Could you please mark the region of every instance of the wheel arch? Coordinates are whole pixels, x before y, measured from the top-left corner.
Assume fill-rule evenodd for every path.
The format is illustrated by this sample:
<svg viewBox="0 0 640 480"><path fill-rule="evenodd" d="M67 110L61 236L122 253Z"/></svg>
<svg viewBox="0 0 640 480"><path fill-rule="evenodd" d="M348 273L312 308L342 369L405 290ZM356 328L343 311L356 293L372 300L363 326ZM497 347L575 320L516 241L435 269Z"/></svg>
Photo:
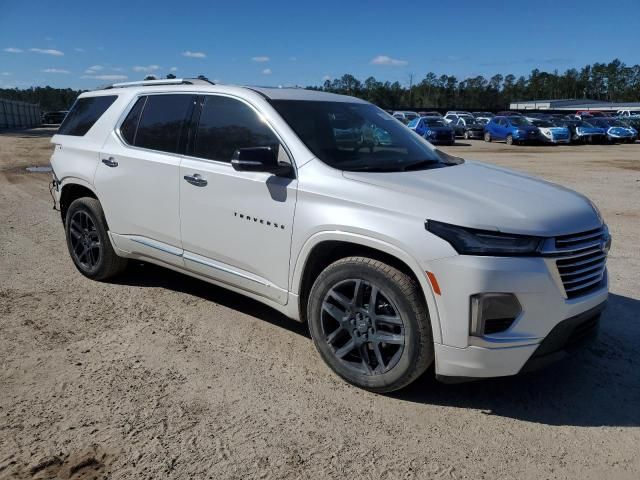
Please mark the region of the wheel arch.
<svg viewBox="0 0 640 480"><path fill-rule="evenodd" d="M359 234L344 232L321 232L309 238L300 251L293 270L292 285L293 293L297 295L299 319L306 322L306 307L309 293L314 280L324 268L338 259L353 256L366 256L387 263L412 277L419 285L429 312L434 342L440 343L442 337L438 312L434 294L425 274L417 261L410 255L398 247L381 240Z"/></svg>
<svg viewBox="0 0 640 480"><path fill-rule="evenodd" d="M69 205L75 200L79 198L86 197L94 198L99 201L98 197L92 186L82 179L76 178L66 180L62 183L59 202L62 221L64 222Z"/></svg>

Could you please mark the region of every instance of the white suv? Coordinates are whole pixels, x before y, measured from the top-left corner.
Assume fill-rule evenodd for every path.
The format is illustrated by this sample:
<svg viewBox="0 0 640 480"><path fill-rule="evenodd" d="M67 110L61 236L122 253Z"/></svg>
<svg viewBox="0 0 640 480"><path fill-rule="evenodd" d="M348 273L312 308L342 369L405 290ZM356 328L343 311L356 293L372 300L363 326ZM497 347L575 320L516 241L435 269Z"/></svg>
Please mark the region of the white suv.
<svg viewBox="0 0 640 480"><path fill-rule="evenodd" d="M450 156L438 150L376 106L355 98L299 89L276 89L215 85L196 79L120 84L80 95L52 142L53 192L64 223L69 252L79 272L101 281L121 272L130 258L155 263L247 295L299 321L306 321L321 356L336 373L355 385L377 392L394 391L412 382L432 364L441 380L512 375L552 360L594 330L609 290L605 263L611 237L595 206L581 194L519 173Z"/></svg>

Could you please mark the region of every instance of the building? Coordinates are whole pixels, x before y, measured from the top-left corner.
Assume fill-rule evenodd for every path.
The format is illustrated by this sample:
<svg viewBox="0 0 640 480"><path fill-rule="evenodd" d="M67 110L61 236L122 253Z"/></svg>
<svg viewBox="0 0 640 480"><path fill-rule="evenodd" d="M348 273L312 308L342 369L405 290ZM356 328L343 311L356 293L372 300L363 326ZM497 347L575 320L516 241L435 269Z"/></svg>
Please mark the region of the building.
<svg viewBox="0 0 640 480"><path fill-rule="evenodd" d="M509 109L516 110L539 110L562 111L577 111L582 110L586 111L593 110L601 111L602 110L607 111L628 110L640 112L640 102L623 102L619 103L613 102L608 102L586 99L579 100L577 99L560 99L556 100L537 100L512 102Z"/></svg>

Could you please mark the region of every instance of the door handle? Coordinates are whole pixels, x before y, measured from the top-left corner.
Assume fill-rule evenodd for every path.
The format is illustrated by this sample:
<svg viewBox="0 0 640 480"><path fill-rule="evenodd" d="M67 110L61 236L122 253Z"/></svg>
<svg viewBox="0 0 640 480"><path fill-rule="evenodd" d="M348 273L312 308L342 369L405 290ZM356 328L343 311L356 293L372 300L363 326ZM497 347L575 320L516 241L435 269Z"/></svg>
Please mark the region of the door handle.
<svg viewBox="0 0 640 480"><path fill-rule="evenodd" d="M209 182L200 175L201 174L194 174L192 175L185 175L184 178L187 182L195 186L202 187L206 186Z"/></svg>
<svg viewBox="0 0 640 480"><path fill-rule="evenodd" d="M112 157L107 158L109 159L102 159L102 163L109 167L113 168L118 166L118 162L113 159L115 158Z"/></svg>

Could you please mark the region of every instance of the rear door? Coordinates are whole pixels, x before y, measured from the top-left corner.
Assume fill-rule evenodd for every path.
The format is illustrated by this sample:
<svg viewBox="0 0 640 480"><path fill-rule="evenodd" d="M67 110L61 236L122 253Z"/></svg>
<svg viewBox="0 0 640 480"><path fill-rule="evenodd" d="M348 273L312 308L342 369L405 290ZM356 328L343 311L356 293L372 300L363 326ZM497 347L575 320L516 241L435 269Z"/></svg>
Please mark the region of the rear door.
<svg viewBox="0 0 640 480"><path fill-rule="evenodd" d="M241 172L234 170L230 163L233 153L240 148L268 146L278 150L281 161L290 161L286 148L263 117L254 107L235 97L220 95L205 95L202 100L198 126L194 131L188 154L182 162L180 170L180 217L185 266L200 274L285 304L287 300L290 248L297 189L297 179L279 177L263 172Z"/></svg>
<svg viewBox="0 0 640 480"><path fill-rule="evenodd" d="M179 183L180 153L184 151L187 132L196 97L191 94L153 94L137 98L122 124L110 135L101 152L101 159L96 172L95 183L115 245L126 251L145 256L150 256L171 264L182 266L179 211Z"/></svg>

